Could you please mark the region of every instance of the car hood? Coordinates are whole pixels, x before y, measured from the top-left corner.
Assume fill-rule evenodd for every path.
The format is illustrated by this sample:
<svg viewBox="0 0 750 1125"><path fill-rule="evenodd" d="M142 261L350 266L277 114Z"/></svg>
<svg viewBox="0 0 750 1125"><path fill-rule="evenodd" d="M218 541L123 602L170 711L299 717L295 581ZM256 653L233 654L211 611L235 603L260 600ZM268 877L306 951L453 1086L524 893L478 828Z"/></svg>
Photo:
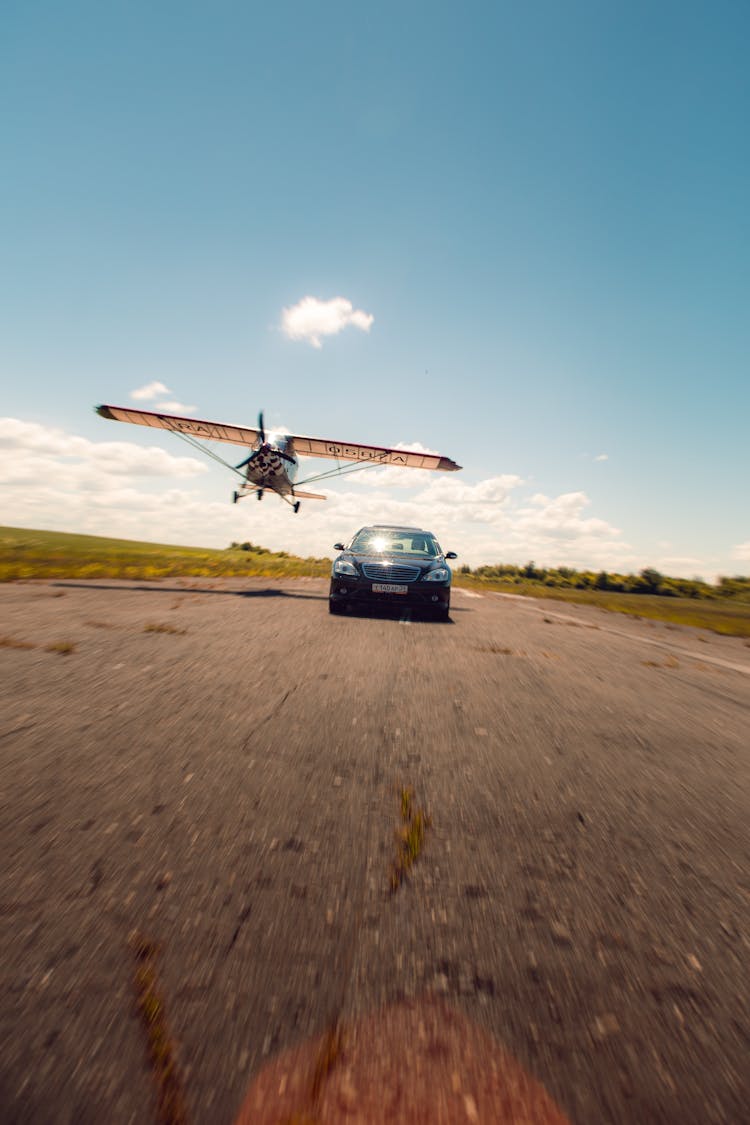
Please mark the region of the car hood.
<svg viewBox="0 0 750 1125"><path fill-rule="evenodd" d="M362 554L348 551L343 553L338 557L352 561L360 570L363 564L394 565L392 566L407 565L417 567L422 574L439 566L448 566L442 555L437 558L415 558L411 556L404 557L401 553L395 553L389 554L380 552Z"/></svg>

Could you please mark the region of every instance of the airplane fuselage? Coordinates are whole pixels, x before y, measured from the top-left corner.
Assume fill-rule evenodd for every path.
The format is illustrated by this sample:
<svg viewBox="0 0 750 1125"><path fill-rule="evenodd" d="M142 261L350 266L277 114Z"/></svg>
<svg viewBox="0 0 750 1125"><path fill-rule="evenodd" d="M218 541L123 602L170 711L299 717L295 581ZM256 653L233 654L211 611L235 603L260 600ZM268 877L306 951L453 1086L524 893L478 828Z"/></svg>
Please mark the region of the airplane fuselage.
<svg viewBox="0 0 750 1125"><path fill-rule="evenodd" d="M285 456L281 456L280 449L281 443L265 442L259 447L246 467L246 479L241 487L242 491L254 491L268 489L283 495L288 495L292 492L293 484L298 468L298 460L287 460L294 455L287 442L283 442L283 452Z"/></svg>

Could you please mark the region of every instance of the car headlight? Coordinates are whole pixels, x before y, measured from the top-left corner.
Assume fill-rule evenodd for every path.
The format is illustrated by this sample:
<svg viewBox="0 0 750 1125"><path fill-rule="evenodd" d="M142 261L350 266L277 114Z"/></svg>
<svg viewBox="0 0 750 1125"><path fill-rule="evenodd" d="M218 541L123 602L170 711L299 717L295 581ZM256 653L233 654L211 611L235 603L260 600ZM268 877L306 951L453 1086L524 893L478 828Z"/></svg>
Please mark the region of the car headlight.
<svg viewBox="0 0 750 1125"><path fill-rule="evenodd" d="M343 559L336 559L333 565L333 574L338 576L342 575L358 577L358 573L353 564Z"/></svg>
<svg viewBox="0 0 750 1125"><path fill-rule="evenodd" d="M448 568L444 567L438 567L428 572L424 577L424 581L440 581L440 582L448 580L450 576L450 572Z"/></svg>

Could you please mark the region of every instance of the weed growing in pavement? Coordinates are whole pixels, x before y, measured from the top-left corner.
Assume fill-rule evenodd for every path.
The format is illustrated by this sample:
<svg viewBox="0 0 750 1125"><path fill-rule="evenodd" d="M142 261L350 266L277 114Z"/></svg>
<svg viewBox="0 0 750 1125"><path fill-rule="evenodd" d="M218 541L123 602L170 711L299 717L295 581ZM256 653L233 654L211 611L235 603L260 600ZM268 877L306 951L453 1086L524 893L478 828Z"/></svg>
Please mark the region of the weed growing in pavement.
<svg viewBox="0 0 750 1125"><path fill-rule="evenodd" d="M137 1009L146 1033L148 1056L157 1090L158 1118L160 1125L186 1125L188 1118L182 1086L182 1080L177 1064L175 1044L169 1032L164 1001L160 990L156 973L156 964L159 948L138 932L131 937L130 945L136 961L135 984Z"/></svg>
<svg viewBox="0 0 750 1125"><path fill-rule="evenodd" d="M400 806L402 825L396 834L397 852L391 868L390 881L391 892L395 893L403 883L407 874L421 853L427 829L431 827L431 819L422 808L417 808L414 803L414 794L411 787L402 786L400 793Z"/></svg>
<svg viewBox="0 0 750 1125"><path fill-rule="evenodd" d="M34 643L25 641L11 637L5 636L0 636L0 647L19 649L32 649L36 647Z"/></svg>
<svg viewBox="0 0 750 1125"><path fill-rule="evenodd" d="M62 655L66 655L75 652L77 647L75 643L67 641L57 641L49 644L45 646L45 651Z"/></svg>
<svg viewBox="0 0 750 1125"><path fill-rule="evenodd" d="M174 635L185 635L188 631L168 624L158 623L149 623L144 626L144 632L171 634Z"/></svg>

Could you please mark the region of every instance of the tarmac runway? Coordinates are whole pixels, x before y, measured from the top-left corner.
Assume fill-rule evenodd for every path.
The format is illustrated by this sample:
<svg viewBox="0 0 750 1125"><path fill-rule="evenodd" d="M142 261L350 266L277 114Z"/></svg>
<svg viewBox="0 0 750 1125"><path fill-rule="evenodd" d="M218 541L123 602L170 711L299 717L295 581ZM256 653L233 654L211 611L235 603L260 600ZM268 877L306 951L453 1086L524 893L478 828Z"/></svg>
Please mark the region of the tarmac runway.
<svg viewBox="0 0 750 1125"><path fill-rule="evenodd" d="M154 583L85 580L0 586L0 1116L5 1123L157 1121L158 1067L147 1061L147 1028L137 1006L137 973L147 963L161 1027L177 1061L189 1121L231 1125L252 1080L282 1052L392 1005L438 1000L493 1036L576 1123L739 1123L750 1105L748 980L750 891L750 648L741 640L555 603L454 591L450 623L420 620L405 612L328 616L324 580L183 580ZM405 802L425 815L424 842L413 866L396 879ZM483 1120L480 1103L466 1096L464 1121Z"/></svg>

